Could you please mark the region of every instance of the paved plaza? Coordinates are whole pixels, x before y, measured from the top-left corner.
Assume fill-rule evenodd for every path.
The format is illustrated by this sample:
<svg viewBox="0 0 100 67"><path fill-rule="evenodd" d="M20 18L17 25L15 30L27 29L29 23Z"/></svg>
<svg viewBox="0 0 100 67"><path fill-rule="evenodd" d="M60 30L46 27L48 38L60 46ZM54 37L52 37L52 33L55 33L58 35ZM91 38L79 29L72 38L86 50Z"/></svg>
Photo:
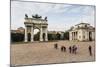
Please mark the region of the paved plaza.
<svg viewBox="0 0 100 67"><path fill-rule="evenodd" d="M45 64L58 63L62 63L73 62L77 62L90 61L94 61L95 59L95 54L94 56L95 52L94 53L95 49L95 43L94 41L88 42L82 42L70 41L65 40L61 41L47 42L39 42L27 43L11 44L11 65L15 66L20 65L29 65L36 64L34 65L39 64ZM69 49L68 49L70 45L76 45L78 48L76 56L75 54L71 54L69 53ZM92 47L92 51L93 55L91 56L89 55L88 46L91 45ZM61 52L61 49L60 49L62 45L66 47L66 52ZM58 49L55 49L54 46L55 43L58 43Z"/></svg>

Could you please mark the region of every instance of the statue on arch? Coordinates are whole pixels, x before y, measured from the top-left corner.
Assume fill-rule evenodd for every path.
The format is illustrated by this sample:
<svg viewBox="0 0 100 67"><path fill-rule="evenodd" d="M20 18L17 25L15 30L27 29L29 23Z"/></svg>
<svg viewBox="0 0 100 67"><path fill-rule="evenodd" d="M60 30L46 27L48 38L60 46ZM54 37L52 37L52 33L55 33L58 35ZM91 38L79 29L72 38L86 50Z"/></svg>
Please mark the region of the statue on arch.
<svg viewBox="0 0 100 67"><path fill-rule="evenodd" d="M32 17L38 19L42 18L42 16L39 16L37 13L36 15L32 15Z"/></svg>
<svg viewBox="0 0 100 67"><path fill-rule="evenodd" d="M28 16L29 15L25 14L25 18L28 18Z"/></svg>
<svg viewBox="0 0 100 67"><path fill-rule="evenodd" d="M43 19L47 20L47 16Z"/></svg>

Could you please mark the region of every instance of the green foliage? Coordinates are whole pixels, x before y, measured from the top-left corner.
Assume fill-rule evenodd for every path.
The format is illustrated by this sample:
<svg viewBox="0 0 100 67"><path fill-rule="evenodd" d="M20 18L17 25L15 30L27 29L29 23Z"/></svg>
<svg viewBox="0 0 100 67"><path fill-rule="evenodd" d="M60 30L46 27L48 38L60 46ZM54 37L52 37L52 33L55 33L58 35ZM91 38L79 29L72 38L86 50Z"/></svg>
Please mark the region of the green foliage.
<svg viewBox="0 0 100 67"><path fill-rule="evenodd" d="M61 35L58 33L56 34L48 34L48 40L60 40L61 38L60 39Z"/></svg>
<svg viewBox="0 0 100 67"><path fill-rule="evenodd" d="M61 34L57 33L56 36L56 40L61 40Z"/></svg>
<svg viewBox="0 0 100 67"><path fill-rule="evenodd" d="M64 40L62 39L67 40L69 40L69 32L65 32L63 37L62 38L61 34L57 33L58 34L52 34L48 33L48 40ZM18 33L11 33L11 42L20 42L24 41L24 34ZM34 41L39 41L40 33L39 31L38 33L34 35ZM29 38L29 37L28 36L28 38Z"/></svg>
<svg viewBox="0 0 100 67"><path fill-rule="evenodd" d="M69 32L66 31L64 34L64 40L69 40Z"/></svg>
<svg viewBox="0 0 100 67"><path fill-rule="evenodd" d="M24 41L24 34L18 33L11 33L11 42L19 42Z"/></svg>

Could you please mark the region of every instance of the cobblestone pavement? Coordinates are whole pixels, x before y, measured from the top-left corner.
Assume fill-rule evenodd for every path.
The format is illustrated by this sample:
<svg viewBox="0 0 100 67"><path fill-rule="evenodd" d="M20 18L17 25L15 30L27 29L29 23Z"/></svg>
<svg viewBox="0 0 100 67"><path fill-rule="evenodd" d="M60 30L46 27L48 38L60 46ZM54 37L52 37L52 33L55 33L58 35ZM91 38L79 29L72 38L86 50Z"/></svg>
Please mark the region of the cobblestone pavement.
<svg viewBox="0 0 100 67"><path fill-rule="evenodd" d="M65 40L63 41L47 42L38 42L30 43L16 44L12 44L11 47L11 65L15 66L20 65L33 65L31 64L35 65L40 64L45 64L58 63L77 62L90 61L94 61L95 59L95 43L94 41L90 42L83 42L67 41ZM76 45L78 48L76 56L75 54L71 54L69 53L69 49L68 49L70 45ZM92 47L92 51L93 55L91 56L89 55L88 46L91 45ZM64 52L60 52L62 51L60 49L62 45L66 47L67 48L66 50L68 51ZM58 49L54 49L54 44L57 43L58 43Z"/></svg>

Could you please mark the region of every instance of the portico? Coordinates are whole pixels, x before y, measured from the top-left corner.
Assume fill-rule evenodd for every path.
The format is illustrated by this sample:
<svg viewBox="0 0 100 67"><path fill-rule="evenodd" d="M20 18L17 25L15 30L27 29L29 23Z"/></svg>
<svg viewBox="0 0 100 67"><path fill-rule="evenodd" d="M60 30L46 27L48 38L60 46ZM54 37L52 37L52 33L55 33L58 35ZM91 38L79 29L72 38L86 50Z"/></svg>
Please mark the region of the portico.
<svg viewBox="0 0 100 67"><path fill-rule="evenodd" d="M82 23L78 24L72 27L69 32L69 39L72 40L85 41L91 41L95 40L95 28L91 26L89 25L91 24L85 23Z"/></svg>

